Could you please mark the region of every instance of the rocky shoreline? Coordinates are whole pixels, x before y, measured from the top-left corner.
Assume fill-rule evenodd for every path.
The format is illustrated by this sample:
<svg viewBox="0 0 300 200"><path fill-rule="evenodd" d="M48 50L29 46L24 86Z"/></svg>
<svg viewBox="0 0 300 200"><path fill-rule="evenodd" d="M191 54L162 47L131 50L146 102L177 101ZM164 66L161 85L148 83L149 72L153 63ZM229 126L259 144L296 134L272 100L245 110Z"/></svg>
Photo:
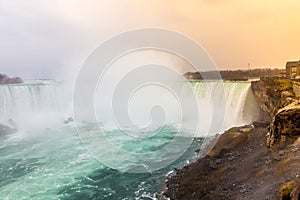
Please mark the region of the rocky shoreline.
<svg viewBox="0 0 300 200"><path fill-rule="evenodd" d="M215 199L243 199L247 200L286 199L299 200L300 182L300 104L299 99L293 90L293 86L291 81L287 79L273 78L263 78L260 80L252 83L252 89L261 110L260 119L249 126L232 128L221 135L213 149L204 157L199 159L195 162L181 169L176 170L176 174L167 178L164 196L170 199L183 200L202 199L206 200Z"/></svg>

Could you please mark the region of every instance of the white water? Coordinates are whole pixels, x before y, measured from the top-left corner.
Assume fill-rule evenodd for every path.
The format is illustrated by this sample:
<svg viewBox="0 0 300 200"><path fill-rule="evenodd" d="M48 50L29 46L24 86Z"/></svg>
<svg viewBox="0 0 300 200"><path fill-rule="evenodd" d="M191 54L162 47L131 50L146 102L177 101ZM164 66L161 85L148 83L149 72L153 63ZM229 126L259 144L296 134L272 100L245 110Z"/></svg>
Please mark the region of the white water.
<svg viewBox="0 0 300 200"><path fill-rule="evenodd" d="M0 123L11 125L7 121L12 119L17 126L19 130L23 130L43 128L56 125L54 124L61 124L66 117L71 115L71 93L67 93L66 87L61 84L55 83L29 83L31 84L7 85L0 85Z"/></svg>
<svg viewBox="0 0 300 200"><path fill-rule="evenodd" d="M61 124L63 120L73 115L72 114L71 89L64 84L52 83L31 83L33 84L11 85L0 85L0 123L8 124L7 123L9 119L13 119L19 129L26 129L31 126L38 127L50 126L49 128L55 124ZM213 110L217 111L224 112L224 121L223 128L224 130L232 126L246 124L256 119L259 113L257 105L252 93L249 82L226 82L222 84L219 82L193 82L191 84L199 102L200 110L200 115L201 125L208 126ZM214 105L212 105L210 97L217 98ZM199 131L204 131L208 129L208 127L201 129L201 126ZM105 110L101 113L108 114ZM102 118L110 118L104 115ZM226 109L222 111L221 107ZM139 116L140 120L142 118L140 114Z"/></svg>
<svg viewBox="0 0 300 200"><path fill-rule="evenodd" d="M203 82L193 82L194 91L199 101L204 101L207 105L215 106L207 111L216 110L217 115L220 108L220 112L224 111L224 116L223 131L233 126L248 124L257 119L258 118L259 110L257 103L251 89L251 82L226 82L222 83L210 82L207 83ZM214 105L211 104L209 97L216 98ZM209 90L204 88L211 88Z"/></svg>

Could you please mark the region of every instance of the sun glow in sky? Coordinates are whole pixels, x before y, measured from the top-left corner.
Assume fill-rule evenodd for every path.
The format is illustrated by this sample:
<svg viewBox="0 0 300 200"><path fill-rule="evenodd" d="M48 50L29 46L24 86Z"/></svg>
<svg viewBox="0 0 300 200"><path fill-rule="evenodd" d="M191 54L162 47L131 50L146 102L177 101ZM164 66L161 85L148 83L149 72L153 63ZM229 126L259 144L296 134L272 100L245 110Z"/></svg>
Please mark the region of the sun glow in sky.
<svg viewBox="0 0 300 200"><path fill-rule="evenodd" d="M294 0L285 1L279 0L188 0L124 0L120 1L116 0L111 1L55 0L42 1L0 0L0 72L4 72L10 75L17 75L27 78L49 78L54 77L58 74L78 68L91 51L99 44L111 36L127 30L144 27L158 27L170 29L183 33L200 43L208 52L220 69L238 69L251 67L283 67L286 61L292 59L300 59L300 0Z"/></svg>

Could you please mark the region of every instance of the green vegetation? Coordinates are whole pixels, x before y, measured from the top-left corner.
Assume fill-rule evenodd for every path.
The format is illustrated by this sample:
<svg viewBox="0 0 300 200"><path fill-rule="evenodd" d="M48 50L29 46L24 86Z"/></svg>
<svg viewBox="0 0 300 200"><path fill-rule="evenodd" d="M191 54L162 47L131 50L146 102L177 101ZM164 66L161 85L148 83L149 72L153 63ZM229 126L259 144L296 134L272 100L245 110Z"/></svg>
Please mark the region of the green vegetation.
<svg viewBox="0 0 300 200"><path fill-rule="evenodd" d="M290 80L286 79L277 79L276 78L275 83L278 83L279 87L280 92L281 91L292 90L293 88L292 82Z"/></svg>
<svg viewBox="0 0 300 200"><path fill-rule="evenodd" d="M263 77L269 77L280 76L285 73L285 69L251 69L247 70L229 70L213 71L193 72L188 72L183 75L188 79L203 80L203 76L206 79L212 79L212 80L221 78L217 75L221 75L222 79L225 80L234 80L254 78Z"/></svg>
<svg viewBox="0 0 300 200"><path fill-rule="evenodd" d="M288 200L292 199L290 197L290 195L293 190L294 186L291 182L287 182L289 183L285 183L280 189L279 192L281 200Z"/></svg>

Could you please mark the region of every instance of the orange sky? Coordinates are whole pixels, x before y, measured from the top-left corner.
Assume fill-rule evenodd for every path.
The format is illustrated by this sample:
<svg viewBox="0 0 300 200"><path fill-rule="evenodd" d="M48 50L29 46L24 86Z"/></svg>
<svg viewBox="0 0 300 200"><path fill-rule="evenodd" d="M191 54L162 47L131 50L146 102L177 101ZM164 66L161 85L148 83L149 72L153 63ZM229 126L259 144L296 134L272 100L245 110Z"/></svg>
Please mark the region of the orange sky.
<svg viewBox="0 0 300 200"><path fill-rule="evenodd" d="M16 1L2 0L0 4L0 19L1 37L0 41L3 47L7 43L7 47L14 46L12 52L27 55L22 62L31 62L30 58L41 52L41 48L53 53L51 60L62 55L52 66L59 65L58 69L70 65L79 65L85 57L95 46L111 36L127 30L143 27L158 27L172 29L188 35L203 45L214 60L219 68L228 69L247 68L249 62L251 67L270 66L283 66L287 60L300 59L300 0L294 0L283 1L279 0L159 0L100 0L88 1L80 0L22 1ZM1 66L9 66L9 71L20 65L13 64L7 49L1 51L6 53L1 60L8 60ZM35 53L30 54L32 48ZM17 45L19 50L15 51ZM60 52L56 56L55 52Z"/></svg>
<svg viewBox="0 0 300 200"><path fill-rule="evenodd" d="M239 68L246 67L249 62L251 66L282 66L289 59L300 59L300 0L294 0L285 1L279 0L268 0L264 1L258 0L201 0L189 0L139 1L141 0L129 1L123 0L122 3L114 1L110 3L106 3L96 2L83 5L85 6L74 5L67 15L71 20L78 21L88 21L85 27L95 33L102 29L104 33L123 31L132 28L147 26L164 27L177 30L190 36L195 39L206 48L220 68ZM79 13L84 13L80 17L71 12L74 8ZM62 8L67 7L62 4Z"/></svg>

